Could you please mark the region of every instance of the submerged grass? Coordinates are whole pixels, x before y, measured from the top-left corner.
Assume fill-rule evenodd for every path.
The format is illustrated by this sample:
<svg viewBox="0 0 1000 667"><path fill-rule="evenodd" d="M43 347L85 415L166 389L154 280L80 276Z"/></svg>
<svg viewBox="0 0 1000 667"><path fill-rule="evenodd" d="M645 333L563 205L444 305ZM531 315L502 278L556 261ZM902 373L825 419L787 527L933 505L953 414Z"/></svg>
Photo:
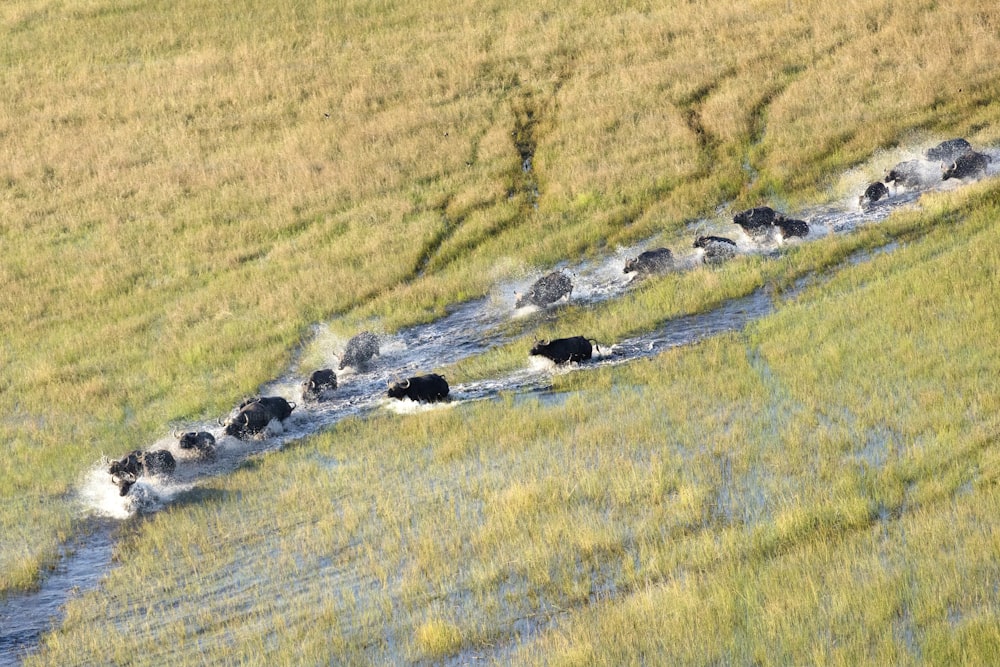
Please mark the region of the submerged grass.
<svg viewBox="0 0 1000 667"><path fill-rule="evenodd" d="M172 507L152 518L119 552L120 564L96 591L70 603L65 621L27 664L181 663L238 658L248 664L334 661L357 663L484 660L523 664L623 664L657 662L857 663L992 662L997 658L998 620L996 545L998 398L990 383L1000 362L979 344L999 334L1000 319L984 298L995 289L1000 191L993 183L927 200L926 209L887 226L916 234L898 248L815 281L745 332L727 334L626 366L558 375L553 382L569 397L557 406L505 397L406 416L384 413L350 421L208 484L202 503Z"/></svg>

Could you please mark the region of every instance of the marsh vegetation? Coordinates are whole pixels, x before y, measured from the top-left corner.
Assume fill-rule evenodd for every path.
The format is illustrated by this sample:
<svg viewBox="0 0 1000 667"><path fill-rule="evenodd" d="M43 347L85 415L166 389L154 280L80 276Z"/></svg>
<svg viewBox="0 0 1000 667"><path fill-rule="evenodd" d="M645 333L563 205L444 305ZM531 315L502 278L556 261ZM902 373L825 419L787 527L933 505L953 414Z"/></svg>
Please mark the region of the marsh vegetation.
<svg viewBox="0 0 1000 667"><path fill-rule="evenodd" d="M209 422L290 369L330 361L328 345L367 328L390 335L440 318L459 303L507 299L497 286L524 285L556 268L635 246L689 248L696 234L722 230L735 211L763 204L794 213L819 203L852 202L891 165L953 135L990 147L1000 141L1000 82L994 74L1000 12L993 2L715 2L534 3L531 9L500 3L226 3L14 0L1 7L0 195L0 415L0 593L32 590L88 520L78 489L101 458L144 448L177 428ZM919 205L843 234L820 235L782 249L650 278L610 299L575 301L497 325L498 344L440 366L453 382L474 382L523 368L531 338L580 334L611 344L764 289L775 298L775 311L745 328L634 362L552 375L553 400L512 395L402 415L379 409L246 459L235 471L202 479L177 502L125 532L101 587L76 597L28 664L343 663L494 660L554 664L624 664L662 657L679 663L991 663L1000 660L997 583L997 356L1000 186L988 179L921 196ZM893 249L853 264L847 258L886 247Z"/></svg>

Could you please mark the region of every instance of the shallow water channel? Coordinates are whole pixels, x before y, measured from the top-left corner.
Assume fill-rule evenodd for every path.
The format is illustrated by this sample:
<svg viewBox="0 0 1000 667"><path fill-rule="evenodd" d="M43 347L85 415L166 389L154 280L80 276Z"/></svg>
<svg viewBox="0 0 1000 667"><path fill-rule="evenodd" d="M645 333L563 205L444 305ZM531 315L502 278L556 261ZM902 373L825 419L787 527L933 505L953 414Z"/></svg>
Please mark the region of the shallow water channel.
<svg viewBox="0 0 1000 667"><path fill-rule="evenodd" d="M416 409L385 398L386 383L420 373L482 353L511 339L511 321L529 326L546 315L534 307L514 309L515 293L526 290L534 278L497 287L489 297L459 304L441 319L381 337L380 352L368 370L339 372L335 399L317 405L301 404L299 384L309 371L295 368L260 389L261 395L279 395L300 404L283 425L272 424L265 438L243 441L223 436L221 427L214 423L190 424L185 430L208 430L218 438L217 455L213 461L197 461L177 447L177 439L167 434L147 449L170 449L179 463L171 479L141 478L125 498L121 498L101 463L95 463L78 492L84 518L78 535L63 547L54 570L44 573L39 590L0 600L0 665L16 664L37 646L43 634L59 621L62 607L70 597L95 588L112 565L112 553L123 519L155 511L194 491L201 480L233 471L251 455L276 449L330 427L346 417L363 415L378 409ZM570 372L633 361L727 331L742 330L747 324L774 311L774 301L764 289L724 303L708 312L669 319L655 330L622 341L599 341L600 347L593 360L575 367ZM572 276L574 288L570 298L576 304L594 304L621 296L628 289L630 276L621 272L625 257L637 255L650 244L639 244L598 260L557 267ZM899 193L865 210L849 205L818 207L795 213L810 224L810 234L801 243L833 233L849 232L862 225L878 222L902 207L915 206L919 193ZM508 391L550 399L552 374L557 371L551 364L533 361L506 376L455 385L451 389L452 401L488 400ZM754 244L731 224L697 224L697 234L721 234L736 239L741 253L772 254L780 251L780 246ZM676 270L689 270L701 262L701 250L675 251ZM869 260L874 252L849 258L852 263ZM336 367L333 357L326 364Z"/></svg>

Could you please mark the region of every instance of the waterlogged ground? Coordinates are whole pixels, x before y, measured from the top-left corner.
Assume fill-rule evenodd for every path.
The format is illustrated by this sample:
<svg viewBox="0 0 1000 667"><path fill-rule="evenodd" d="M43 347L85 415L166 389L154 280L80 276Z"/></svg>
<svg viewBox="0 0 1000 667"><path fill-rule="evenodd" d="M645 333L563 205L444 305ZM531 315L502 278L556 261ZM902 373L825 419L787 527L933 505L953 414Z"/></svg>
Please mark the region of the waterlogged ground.
<svg viewBox="0 0 1000 667"><path fill-rule="evenodd" d="M43 633L49 629L51 624L57 622L59 610L71 597L96 587L102 577L112 565L113 550L120 524L113 518L94 517L84 523L81 533L63 547L60 559L52 570L44 576L39 590L30 593L14 595L0 601L0 664L15 664L19 656L38 644Z"/></svg>
<svg viewBox="0 0 1000 667"><path fill-rule="evenodd" d="M60 608L70 596L96 587L112 563L113 545L126 520L184 501L197 502L199 484L210 477L230 473L255 454L275 450L334 425L343 419L385 409L403 413L442 408L385 399L386 383L477 356L543 325L562 306L513 308L517 294L526 290L539 274L514 283L498 285L491 296L455 306L448 315L436 321L382 336L380 353L368 369L340 371L335 399L319 404L302 404L298 383L311 371L298 362L287 373L260 389L261 395L279 395L300 404L284 424L272 423L264 437L243 441L224 436L217 423L188 424L185 430L209 430L220 442L214 460L201 460L179 449L174 435L166 434L147 449L169 448L178 460L177 472L168 478L142 478L125 498L121 497L105 471L105 462L94 462L78 489L81 512L88 517L84 531L67 545L56 568L44 577L39 591L0 601L0 664L12 664L37 645L40 637L58 618ZM451 405L494 398L506 392L535 396L544 401L566 400L550 392L553 374L579 371L635 361L724 332L738 330L775 310L775 299L765 290L724 303L709 312L670 319L656 329L628 339L599 342L593 361L560 369L540 358L527 359L523 367L501 376L451 385ZM811 225L808 237L790 243L802 243L831 234L845 233L881 221L901 208L917 206L919 192L902 191L862 211L854 194L839 202L793 212ZM619 250L601 259L553 267L569 273L575 286L569 300L578 305L596 305L621 296L629 290L631 277L621 272L625 259L656 245L650 242ZM721 483L714 509L726 520L752 524L766 516L765 483L755 483L752 475L734 475L731 462L722 457L717 463ZM715 234L735 239L741 253L776 257L784 249L780 243L756 244L723 218L691 224L692 235ZM314 349L319 349L327 366L336 367L336 354L344 344L323 325L316 325ZM868 447L860 453L875 465L893 443L893 433L873 433ZM676 271L687 271L701 264L701 250L674 248ZM896 244L848 258L852 263L867 261L880 252L892 252ZM527 620L512 633L529 635L545 624ZM1000 151L992 151L991 177L1000 169ZM854 192L864 184L857 175L848 177ZM961 182L938 184L935 189L960 188ZM768 368L760 366L760 377L768 378Z"/></svg>

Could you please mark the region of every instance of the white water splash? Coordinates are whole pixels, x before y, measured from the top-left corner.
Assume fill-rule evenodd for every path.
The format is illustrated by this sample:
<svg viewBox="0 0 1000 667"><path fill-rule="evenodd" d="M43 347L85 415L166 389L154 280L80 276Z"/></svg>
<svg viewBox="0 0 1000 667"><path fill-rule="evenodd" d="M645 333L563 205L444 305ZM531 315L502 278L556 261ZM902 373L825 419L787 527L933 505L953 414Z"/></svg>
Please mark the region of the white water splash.
<svg viewBox="0 0 1000 667"><path fill-rule="evenodd" d="M388 410L400 415L409 415L422 414L430 412L453 408L459 401L442 401L427 403L404 398L405 399L385 399L383 403Z"/></svg>
<svg viewBox="0 0 1000 667"><path fill-rule="evenodd" d="M111 482L109 474L104 466L90 468L86 474L79 490L79 497L85 508L97 515L121 520L129 517L132 513L125 498L119 495L118 487Z"/></svg>

